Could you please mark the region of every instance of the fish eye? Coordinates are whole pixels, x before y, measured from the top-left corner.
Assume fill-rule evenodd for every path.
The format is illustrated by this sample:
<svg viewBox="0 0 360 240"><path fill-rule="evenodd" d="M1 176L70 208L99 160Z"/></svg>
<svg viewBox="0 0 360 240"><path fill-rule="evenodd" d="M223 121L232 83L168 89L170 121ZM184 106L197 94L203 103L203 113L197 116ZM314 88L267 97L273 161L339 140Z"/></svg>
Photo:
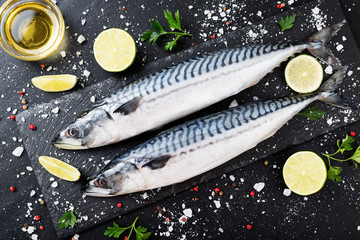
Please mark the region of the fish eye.
<svg viewBox="0 0 360 240"><path fill-rule="evenodd" d="M69 135L70 137L77 138L78 138L80 134L79 130L76 128L72 128L70 129L66 132L68 136Z"/></svg>
<svg viewBox="0 0 360 240"><path fill-rule="evenodd" d="M102 178L101 176L98 180L97 178L97 182L100 187L107 188L108 186L108 182L106 178L102 176Z"/></svg>

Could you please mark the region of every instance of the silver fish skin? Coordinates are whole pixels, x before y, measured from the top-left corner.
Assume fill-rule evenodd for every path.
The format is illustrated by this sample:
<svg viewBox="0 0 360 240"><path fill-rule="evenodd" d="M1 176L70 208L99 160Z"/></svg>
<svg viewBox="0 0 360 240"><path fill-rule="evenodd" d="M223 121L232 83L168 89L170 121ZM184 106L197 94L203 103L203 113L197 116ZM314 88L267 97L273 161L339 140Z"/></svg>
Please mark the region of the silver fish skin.
<svg viewBox="0 0 360 240"><path fill-rule="evenodd" d="M306 49L315 55L320 57L338 69L340 62L334 57L326 46L326 42L340 29L344 22L327 27L313 35L308 42L257 45L243 46L198 56L143 77L136 81L122 88L110 96L97 103L89 109L84 111L77 119L57 135L53 142L56 147L74 150L92 148L106 145L126 139L150 130L158 128L170 122L188 115L238 93L247 88L254 85L268 73L289 57Z"/></svg>
<svg viewBox="0 0 360 240"><path fill-rule="evenodd" d="M314 101L319 100L345 108L349 107L334 92L334 86L340 83L345 74L346 69L336 72L324 85L319 92L265 101L257 101L233 108L188 122L158 134L157 136L114 159L94 179L90 181L85 190L85 194L89 196L106 197L125 194L162 187L181 182L208 171L228 161L255 146L272 135L302 109Z"/></svg>

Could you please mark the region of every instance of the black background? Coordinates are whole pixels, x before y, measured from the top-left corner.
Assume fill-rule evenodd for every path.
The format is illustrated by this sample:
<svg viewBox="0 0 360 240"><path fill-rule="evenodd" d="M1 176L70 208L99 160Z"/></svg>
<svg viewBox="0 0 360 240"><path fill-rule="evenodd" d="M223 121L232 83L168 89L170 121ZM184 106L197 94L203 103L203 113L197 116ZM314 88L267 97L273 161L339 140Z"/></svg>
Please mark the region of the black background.
<svg viewBox="0 0 360 240"><path fill-rule="evenodd" d="M292 194L288 197L283 195L284 184L281 172L284 161L293 153L300 150L311 150L319 153L335 150L335 140L352 131L358 132L359 124L354 123L308 142L269 157L267 166L261 161L217 179L200 185L198 192L186 191L126 215L115 221L122 226L129 225L136 216L140 216L139 223L153 232L152 239L213 239L217 238L232 239L356 239L360 237L360 216L358 206L360 196L358 192L359 176L358 170L347 164L343 164L343 182L336 184L329 181L320 192L307 198ZM121 77L135 73L145 64L170 54L157 47L145 44L138 44L138 54L134 64L126 73L112 74L104 72L94 61L91 50L93 40L104 27L126 27L126 22L130 22L129 31L135 37L148 27L148 18L162 19L162 10L168 8L173 11L180 8L183 24L190 32L195 33L194 38L181 41L176 51L180 51L191 47L192 43L199 44L205 40L197 33L206 32L208 38L218 27L224 27L224 22L211 22L207 29L200 29L205 17L194 17L194 12L201 14L207 9L218 9L220 3L229 6L235 2L227 1L215 2L205 1L189 2L163 1L158 3L146 1L83 1L62 1L57 4L62 10L67 27L67 57L63 59L58 53L51 59L39 62L23 62L7 55L4 51L0 51L1 67L0 65L1 93L5 98L0 98L1 164L1 185L0 194L2 201L0 212L0 228L3 233L0 239L30 239L29 235L21 230L24 223L35 226L40 239L57 239L55 232L46 207L34 202L41 194L34 174L25 168L30 165L25 152L21 158L16 158L10 153L22 143L14 141L12 137L21 138L14 122L8 119L10 114L7 109L21 109L20 96L16 93L25 87L29 106L48 101L65 94L44 94L32 87L27 87L30 77L48 73L39 67L41 62L58 69L49 72L49 74L60 73L72 73L80 75L85 68L92 73L88 80L83 76L78 79L80 83L75 90L98 82L110 76ZM244 6L244 15L232 14L231 26L243 27L249 23L243 20L249 18L253 22L262 20L255 15L260 10L265 18L287 10L290 6L282 10L277 9L275 1L240 1L236 3ZM357 2L353 1L340 1L358 44L360 40L360 27L358 21L360 10ZM79 234L81 239L106 239L103 234L107 226L112 225L111 221ZM192 209L194 216L183 225L177 221L183 214L183 207ZM125 15L124 19L117 17L118 23L108 22L113 16L106 16L107 9L118 8L117 13ZM265 182L265 188L254 197L248 197L256 182ZM76 41L76 33L84 35L89 41L80 46ZM219 187L224 193L223 197L216 195L210 200L214 187ZM155 207L159 204L165 208L163 215L159 215ZM234 175L237 188L232 187L229 175ZM84 65L77 64L76 70L71 67L80 60L84 60ZM295 1L292 7L307 3L305 1ZM215 207L213 200L220 200L221 208ZM36 214L41 216L41 222L32 220ZM8 190L12 184L17 190L14 194ZM30 197L30 190L36 190L36 196ZM250 231L245 228L248 223L254 226ZM87 23L82 27L80 19L86 19ZM32 209L28 215L28 203L32 203ZM169 232L169 237L160 237L164 232ZM82 51L81 57L77 58L75 52ZM171 219L170 224L165 223L166 216ZM196 10L189 13L189 4ZM44 230L37 229L40 224L44 226ZM153 11L140 11L149 7ZM167 230L169 226L173 227L172 231ZM199 200L194 202L196 196ZM126 10L120 10L124 6Z"/></svg>

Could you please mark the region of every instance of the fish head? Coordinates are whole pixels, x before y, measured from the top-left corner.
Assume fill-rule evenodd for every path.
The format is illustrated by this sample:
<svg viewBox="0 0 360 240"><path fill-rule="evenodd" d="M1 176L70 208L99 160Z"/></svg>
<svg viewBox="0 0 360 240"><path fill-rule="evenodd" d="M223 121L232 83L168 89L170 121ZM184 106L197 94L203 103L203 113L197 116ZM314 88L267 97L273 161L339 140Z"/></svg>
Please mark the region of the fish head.
<svg viewBox="0 0 360 240"><path fill-rule="evenodd" d="M99 108L90 111L84 116L77 117L75 121L69 125L64 129L54 138L53 143L54 146L60 148L74 150L93 148L110 144L115 142L119 139L118 129L115 122L111 116L106 110Z"/></svg>
<svg viewBox="0 0 360 240"><path fill-rule="evenodd" d="M84 194L88 196L99 197L108 197L127 194L144 190L146 189L146 185L143 177L141 173L134 164L127 162L121 162L115 165L113 164L105 168L108 170L105 170L99 174L86 185L84 189Z"/></svg>

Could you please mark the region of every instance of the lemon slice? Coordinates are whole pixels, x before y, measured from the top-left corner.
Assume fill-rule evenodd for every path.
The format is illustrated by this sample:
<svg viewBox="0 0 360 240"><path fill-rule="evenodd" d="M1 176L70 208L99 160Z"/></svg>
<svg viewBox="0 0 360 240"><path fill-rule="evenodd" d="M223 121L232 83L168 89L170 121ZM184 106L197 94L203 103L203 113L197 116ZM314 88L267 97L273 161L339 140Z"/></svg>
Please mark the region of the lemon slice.
<svg viewBox="0 0 360 240"><path fill-rule="evenodd" d="M135 58L136 54L136 47L135 42L131 35L124 30L115 28L111 28L104 31L99 34L95 40L94 45L94 53L95 59L102 68L107 71L114 72L119 72L124 70L128 68L133 62Z"/></svg>
<svg viewBox="0 0 360 240"><path fill-rule="evenodd" d="M299 55L288 62L288 63L285 69L285 78L287 83L290 88L297 92L302 93L308 93L312 92L316 90L320 87L323 77L323 69L321 65L314 57L307 55Z"/></svg>
<svg viewBox="0 0 360 240"><path fill-rule="evenodd" d="M80 172L74 167L62 161L52 157L46 156L39 156L38 160L39 160L40 164L49 172L55 176L64 180L71 181L77 181L80 177Z"/></svg>
<svg viewBox="0 0 360 240"><path fill-rule="evenodd" d="M287 160L283 168L283 177L288 188L295 193L304 196L312 194L318 192L323 186L327 178L327 172L326 167L324 162L316 153L308 151L300 151L290 156Z"/></svg>
<svg viewBox="0 0 360 240"><path fill-rule="evenodd" d="M36 77L31 80L33 85L41 90L48 92L57 92L66 91L72 89L75 85L77 81L77 77L73 75L67 74L63 74L61 75L49 75Z"/></svg>

